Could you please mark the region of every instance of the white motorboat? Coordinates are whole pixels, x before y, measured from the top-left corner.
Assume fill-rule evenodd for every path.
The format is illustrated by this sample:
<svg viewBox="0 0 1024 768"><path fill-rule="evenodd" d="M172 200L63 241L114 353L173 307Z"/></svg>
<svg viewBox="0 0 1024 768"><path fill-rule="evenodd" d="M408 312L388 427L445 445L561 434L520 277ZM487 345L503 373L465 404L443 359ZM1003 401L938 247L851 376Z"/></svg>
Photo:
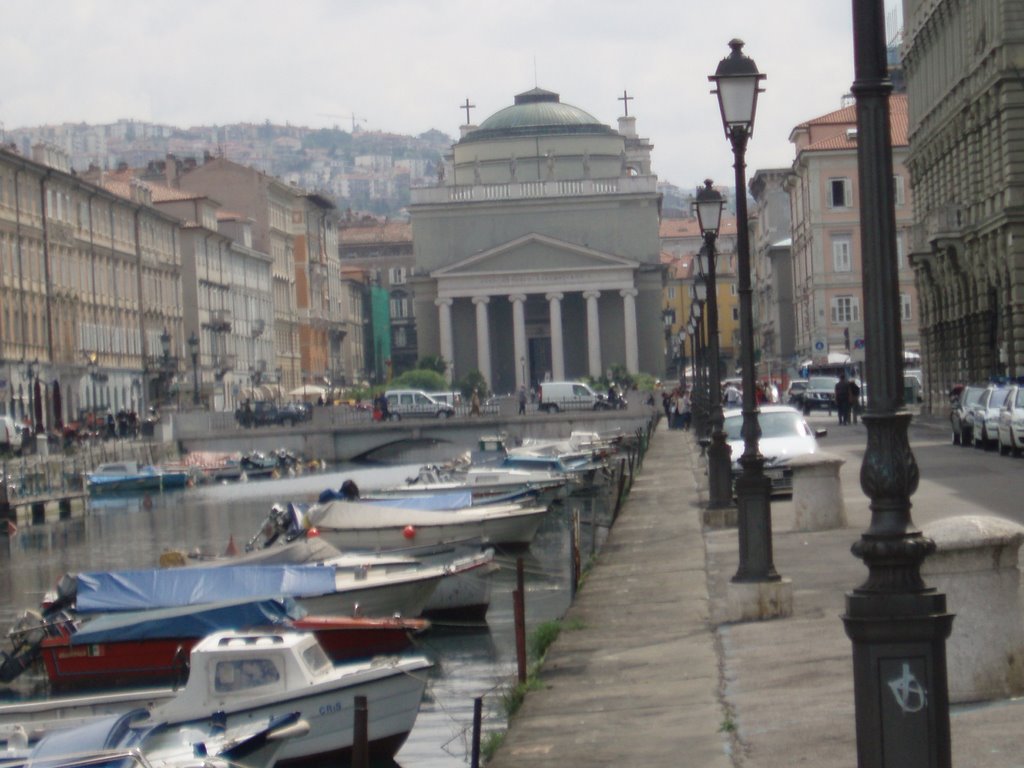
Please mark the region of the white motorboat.
<svg viewBox="0 0 1024 768"><path fill-rule="evenodd" d="M123 694L101 694L18 705L0 706L0 723L15 740L7 742L10 757L23 739L35 754L54 756L64 744L86 749L97 742L108 748L165 749L172 755L184 745L196 755L222 732L240 735L304 723L274 747L273 762L278 766L334 764L349 755L353 745L355 696L366 696L370 755L391 758L399 750L415 723L431 662L424 656L386 657L333 666L312 634L283 631L224 631L208 636L192 650L187 684L181 690L155 689L128 698ZM109 717L131 711L130 717Z"/></svg>
<svg viewBox="0 0 1024 768"><path fill-rule="evenodd" d="M454 510L433 510L409 509L377 503L352 500L336 500L311 506L305 515L305 526L316 528L328 542L343 550L348 548L371 549L390 549L413 545L433 545L463 539L479 539L494 545L527 546L531 542L548 508L535 504L477 505Z"/></svg>

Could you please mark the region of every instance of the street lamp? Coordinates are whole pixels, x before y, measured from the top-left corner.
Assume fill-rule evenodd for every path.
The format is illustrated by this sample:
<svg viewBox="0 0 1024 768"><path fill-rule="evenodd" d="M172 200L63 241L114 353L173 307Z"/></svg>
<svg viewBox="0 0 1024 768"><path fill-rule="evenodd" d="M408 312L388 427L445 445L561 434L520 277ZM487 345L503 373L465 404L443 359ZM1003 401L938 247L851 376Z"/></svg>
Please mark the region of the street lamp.
<svg viewBox="0 0 1024 768"><path fill-rule="evenodd" d="M198 363L199 347L199 340L194 330L188 338L187 343L191 356L193 371L193 404L198 406L200 402L199 379Z"/></svg>
<svg viewBox="0 0 1024 768"><path fill-rule="evenodd" d="M691 287L691 314L690 323L692 327L694 356L696 365L696 382L693 412L694 431L701 439L706 435L709 397L707 363L704 336L704 324L702 320L703 308L707 298L706 283L703 276L697 274Z"/></svg>
<svg viewBox="0 0 1024 768"><path fill-rule="evenodd" d="M35 414L34 387L35 380L38 370L38 359L26 363L26 374L28 394L28 399L29 419L32 426L32 434L38 433L40 426L36 423Z"/></svg>
<svg viewBox="0 0 1024 768"><path fill-rule="evenodd" d="M171 375L170 368L171 336L165 327L159 338L161 346L161 359L160 378L159 378L161 389L159 400L163 403L167 402L170 387L169 384Z"/></svg>
<svg viewBox="0 0 1024 768"><path fill-rule="evenodd" d="M93 352L88 354L87 359L87 365L91 386L92 411L94 415L98 409L97 387L98 357L97 353Z"/></svg>
<svg viewBox="0 0 1024 768"><path fill-rule="evenodd" d="M724 418L721 400L719 333L716 276L716 243L725 199L712 185L712 181L707 179L704 187L697 190L694 207L696 211L704 245L698 255L698 270L704 277L707 300L709 345L710 360L709 365L708 403L711 432L708 451L709 507L714 508L725 508L732 504L732 492L730 451L724 430Z"/></svg>
<svg viewBox="0 0 1024 768"><path fill-rule="evenodd" d="M742 470L736 482L739 553L739 566L733 582L760 582L781 580L773 565L771 522L771 481L764 473L764 458L758 449L761 430L755 393L756 381L753 342L752 288L746 200L745 157L747 143L752 134L760 83L766 76L759 73L753 60L742 53L743 41L734 38L729 44L732 53L719 63L715 75L708 77L715 84L725 132L732 146L734 157L736 199L738 288L740 309L740 360L742 371L742 433L745 449L739 460Z"/></svg>
<svg viewBox="0 0 1024 768"><path fill-rule="evenodd" d="M947 612L945 595L925 585L920 572L921 563L936 547L912 524L910 498L918 486L919 472L907 437L911 416L905 408L902 372L902 351L889 100L892 87L887 70L884 0L858 0L853 6L857 142L864 301L865 369L871 377L863 421L867 429L867 445L860 472L862 490L870 497L871 524L851 550L869 568L866 581L846 595L845 630L853 645L854 691L858 765L876 768L948 768L951 764L949 709L945 643L951 631L953 617ZM904 707L908 691L926 691L927 697L919 707Z"/></svg>

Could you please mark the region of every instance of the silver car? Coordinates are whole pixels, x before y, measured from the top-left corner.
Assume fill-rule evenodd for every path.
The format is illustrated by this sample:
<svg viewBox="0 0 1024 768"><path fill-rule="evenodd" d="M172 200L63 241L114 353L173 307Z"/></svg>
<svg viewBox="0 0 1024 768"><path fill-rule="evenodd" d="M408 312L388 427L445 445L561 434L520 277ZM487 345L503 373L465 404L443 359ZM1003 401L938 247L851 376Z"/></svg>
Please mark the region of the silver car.
<svg viewBox="0 0 1024 768"><path fill-rule="evenodd" d="M974 447L992 451L998 444L998 428L1000 411L1007 398L1009 387L1005 385L989 385L973 409Z"/></svg>
<svg viewBox="0 0 1024 768"><path fill-rule="evenodd" d="M792 458L819 452L818 439L827 435L827 429L813 430L800 411L790 406L778 405L765 405L760 407L759 422L762 433L759 443L759 451L765 458L764 473L772 481L772 494L791 494L793 486L793 471L788 465ZM738 409L729 409L724 412L724 426L727 442L731 450L733 480L743 471L739 459L744 451L744 442L741 435L742 423L742 411Z"/></svg>
<svg viewBox="0 0 1024 768"><path fill-rule="evenodd" d="M998 442L1000 454L1006 455L1011 453L1015 456L1019 456L1024 448L1024 388L1019 385L1014 385L1009 388L1003 407L1000 411L998 425Z"/></svg>

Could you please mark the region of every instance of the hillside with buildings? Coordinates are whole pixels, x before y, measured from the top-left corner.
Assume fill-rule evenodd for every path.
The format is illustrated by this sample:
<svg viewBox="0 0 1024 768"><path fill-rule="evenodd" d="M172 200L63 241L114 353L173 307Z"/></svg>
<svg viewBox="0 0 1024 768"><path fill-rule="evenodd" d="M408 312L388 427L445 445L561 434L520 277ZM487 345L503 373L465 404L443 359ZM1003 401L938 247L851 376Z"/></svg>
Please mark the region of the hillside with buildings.
<svg viewBox="0 0 1024 768"><path fill-rule="evenodd" d="M397 217L409 202L410 189L436 180L438 165L444 153L450 151L453 139L436 129L414 136L360 129L357 123L350 132L337 125L327 128L250 123L182 128L127 119L104 125L68 123L20 128L4 132L3 144L13 144L22 155L30 157L32 145L42 142L59 147L69 156L72 170L83 172L90 168L112 172L122 167L139 168L172 155L181 158L221 157L255 169L303 189L316 191L330 198L340 209Z"/></svg>

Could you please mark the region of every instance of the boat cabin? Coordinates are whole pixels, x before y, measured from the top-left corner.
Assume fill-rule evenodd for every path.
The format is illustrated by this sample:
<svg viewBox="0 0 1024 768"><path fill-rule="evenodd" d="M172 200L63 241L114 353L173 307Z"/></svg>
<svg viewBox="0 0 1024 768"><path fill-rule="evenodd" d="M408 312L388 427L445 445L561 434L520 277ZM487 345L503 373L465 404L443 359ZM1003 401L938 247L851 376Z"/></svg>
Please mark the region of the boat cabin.
<svg viewBox="0 0 1024 768"><path fill-rule="evenodd" d="M332 674L334 667L313 634L285 631L246 632L226 631L212 634L198 643L192 650L187 684L177 697L153 710L150 718L157 720L179 721L195 718L195 713L237 708L240 701L250 705L259 700L276 699L305 686L313 685Z"/></svg>

